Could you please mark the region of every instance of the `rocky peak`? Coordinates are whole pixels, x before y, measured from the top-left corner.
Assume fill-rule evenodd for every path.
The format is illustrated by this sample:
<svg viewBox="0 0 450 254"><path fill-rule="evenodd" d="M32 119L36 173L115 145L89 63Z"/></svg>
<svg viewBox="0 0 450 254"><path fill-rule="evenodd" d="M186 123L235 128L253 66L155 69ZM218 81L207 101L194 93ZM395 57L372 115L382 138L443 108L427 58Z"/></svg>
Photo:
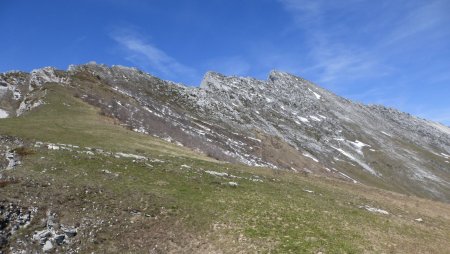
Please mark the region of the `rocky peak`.
<svg viewBox="0 0 450 254"><path fill-rule="evenodd" d="M280 81L295 80L299 79L299 78L293 75L286 72L284 72L276 70L271 70L268 77L268 80L273 82Z"/></svg>
<svg viewBox="0 0 450 254"><path fill-rule="evenodd" d="M227 77L219 73L211 71L208 71L204 76L203 80L201 81L200 88L206 90L223 90L227 91L231 89L229 85L226 81L227 81Z"/></svg>
<svg viewBox="0 0 450 254"><path fill-rule="evenodd" d="M30 78L30 90L32 90L36 87L38 87L45 83L51 82L56 83L67 83L68 80L63 73L57 73L57 70L53 67L46 67L38 69L32 70Z"/></svg>

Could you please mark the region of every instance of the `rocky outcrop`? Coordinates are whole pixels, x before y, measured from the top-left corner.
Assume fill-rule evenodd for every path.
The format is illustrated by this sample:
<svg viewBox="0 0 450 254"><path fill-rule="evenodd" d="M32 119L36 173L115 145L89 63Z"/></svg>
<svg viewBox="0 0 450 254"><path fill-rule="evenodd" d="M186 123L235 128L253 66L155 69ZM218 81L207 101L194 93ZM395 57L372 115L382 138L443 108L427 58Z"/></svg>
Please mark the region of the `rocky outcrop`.
<svg viewBox="0 0 450 254"><path fill-rule="evenodd" d="M19 116L26 112L43 104L46 93L46 89L42 86L49 83L68 84L69 82L69 77L66 72L57 70L52 67L47 67L34 70L30 73L15 71L0 74L0 119L2 114L7 117L10 116Z"/></svg>
<svg viewBox="0 0 450 254"><path fill-rule="evenodd" d="M21 164L20 157L21 156L17 153L16 149L23 146L23 141L15 137L3 136L0 135L0 179L1 177L1 171L4 170L8 170L13 169L17 166Z"/></svg>
<svg viewBox="0 0 450 254"><path fill-rule="evenodd" d="M19 206L15 204L3 201L0 201L0 253L2 253L2 250L5 249L8 244L9 239L21 228L26 228L31 222L33 218L37 212L37 208L33 207L27 208Z"/></svg>
<svg viewBox="0 0 450 254"><path fill-rule="evenodd" d="M45 225L43 229L39 231L35 231L32 237L33 241L38 242L42 247L43 253L52 251L59 246L66 244L70 244L71 239L77 235L77 228L73 226L67 226L60 224L56 221L57 216L56 213L52 213L51 211L47 211L47 216Z"/></svg>
<svg viewBox="0 0 450 254"><path fill-rule="evenodd" d="M124 125L132 130L164 139L175 144L189 147L221 160L244 163L248 165L287 169L300 172L309 172L337 177L351 182L372 184L397 191L450 201L450 131L448 127L381 106L365 105L352 102L299 77L273 70L265 81L246 77L230 77L212 72L207 73L200 87L188 87L159 79L136 69L120 66L108 66L91 63L85 65L71 66L67 72L47 68L28 74L21 73L15 81L10 78L16 74L2 74L0 81L8 87L27 87L28 95L21 96L21 102L30 105L25 111L31 109L38 98L45 102L45 84L55 82L72 89L84 101L100 108L103 114L117 119ZM26 101L25 97L36 99Z"/></svg>

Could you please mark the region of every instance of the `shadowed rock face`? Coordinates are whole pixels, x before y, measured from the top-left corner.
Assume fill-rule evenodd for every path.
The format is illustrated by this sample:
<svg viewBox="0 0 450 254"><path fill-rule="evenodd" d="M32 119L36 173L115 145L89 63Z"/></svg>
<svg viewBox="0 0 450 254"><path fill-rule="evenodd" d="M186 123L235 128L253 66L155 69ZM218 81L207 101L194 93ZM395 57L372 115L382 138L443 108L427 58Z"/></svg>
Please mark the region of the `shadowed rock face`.
<svg viewBox="0 0 450 254"><path fill-rule="evenodd" d="M12 72L0 75L0 108L10 116L17 116L45 102L46 83L57 83L66 87L83 100L100 108L103 114L116 118L124 125L133 130L162 138L174 143L195 149L218 159L234 162L239 162L254 166L262 166L334 176L353 182L359 182L397 191L450 202L450 128L382 106L368 106L349 101L296 76L276 71L271 72L267 80L258 80L251 78L229 77L209 71L198 88L188 87L159 79L133 68L117 66L110 67L94 64L71 66L67 72L46 68L27 73Z"/></svg>

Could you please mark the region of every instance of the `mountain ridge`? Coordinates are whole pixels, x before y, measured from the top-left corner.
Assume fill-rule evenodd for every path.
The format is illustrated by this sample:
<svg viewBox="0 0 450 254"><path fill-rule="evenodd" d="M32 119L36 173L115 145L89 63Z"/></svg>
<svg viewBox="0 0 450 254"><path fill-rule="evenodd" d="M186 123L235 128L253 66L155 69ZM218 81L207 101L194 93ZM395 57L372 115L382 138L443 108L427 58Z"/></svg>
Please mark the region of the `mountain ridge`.
<svg viewBox="0 0 450 254"><path fill-rule="evenodd" d="M190 87L157 78L135 68L88 63L83 65L71 66L65 72L50 67L34 70L29 74L16 72L0 75L3 89L9 91L0 94L2 100L7 97L16 106L0 107L11 116L19 115L40 105L46 93L37 89L48 83L56 83L75 88L83 100L101 109L103 114L117 119L133 130L158 137L200 151L218 159L233 162L239 162L254 166L263 166L337 177L401 192L432 198L449 202L450 191L449 178L450 131L443 125L426 120L383 106L354 103L306 80L284 72L271 71L265 81L247 77L227 76L214 72L207 72L199 87ZM108 90L108 99L97 88ZM8 76L19 76L8 81ZM124 98L117 99L118 94Z"/></svg>

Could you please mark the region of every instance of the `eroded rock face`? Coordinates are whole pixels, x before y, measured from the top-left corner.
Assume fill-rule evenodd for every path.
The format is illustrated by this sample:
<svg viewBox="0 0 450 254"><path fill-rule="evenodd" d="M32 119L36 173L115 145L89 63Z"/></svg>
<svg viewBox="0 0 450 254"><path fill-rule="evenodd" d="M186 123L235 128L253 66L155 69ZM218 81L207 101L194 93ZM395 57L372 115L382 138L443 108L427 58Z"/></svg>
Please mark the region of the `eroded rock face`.
<svg viewBox="0 0 450 254"><path fill-rule="evenodd" d="M43 229L39 231L35 231L32 237L32 240L39 243L42 247L42 252L49 252L58 247L65 244L70 244L72 238L77 235L77 228L73 226L67 226L60 224L56 221L57 216L56 213L52 213L51 211L47 211L47 217L45 223L45 225Z"/></svg>
<svg viewBox="0 0 450 254"><path fill-rule="evenodd" d="M0 135L0 180L2 175L1 174L2 170L10 170L21 164L20 155L14 150L20 147L23 146L23 141L15 137L3 136Z"/></svg>
<svg viewBox="0 0 450 254"><path fill-rule="evenodd" d="M450 131L448 127L381 106L369 106L351 102L299 77L277 71L271 72L267 80L239 77L229 77L213 72L207 73L199 88L184 86L156 78L134 68L119 66L110 67L93 63L85 65L72 66L65 72L47 68L30 74L21 73L16 80L11 81L10 74L3 74L0 83L9 88L1 96L12 95L11 91L19 87L32 87L27 90L29 95L22 93L20 101L30 106L26 110L31 109L38 98L45 102L43 92L45 84L53 82L75 89L81 99L100 108L103 114L117 119L132 130L164 139L205 153L215 158L232 162L239 162L254 166L261 166L330 175L358 183L382 182L386 187L393 186L408 193L450 201ZM35 98L33 103L27 102L26 98ZM41 95L35 96L39 90Z"/></svg>
<svg viewBox="0 0 450 254"><path fill-rule="evenodd" d="M30 224L34 217L37 212L37 208L33 207L26 208L20 206L16 204L6 202L0 200L0 252L5 249L8 244L9 239L21 228L26 228Z"/></svg>
<svg viewBox="0 0 450 254"><path fill-rule="evenodd" d="M65 72L57 70L52 67L47 67L34 70L30 73L28 73L17 71L9 72L0 74L0 118L18 116L43 104L46 90L43 86L50 83L67 84L69 83L69 77Z"/></svg>

